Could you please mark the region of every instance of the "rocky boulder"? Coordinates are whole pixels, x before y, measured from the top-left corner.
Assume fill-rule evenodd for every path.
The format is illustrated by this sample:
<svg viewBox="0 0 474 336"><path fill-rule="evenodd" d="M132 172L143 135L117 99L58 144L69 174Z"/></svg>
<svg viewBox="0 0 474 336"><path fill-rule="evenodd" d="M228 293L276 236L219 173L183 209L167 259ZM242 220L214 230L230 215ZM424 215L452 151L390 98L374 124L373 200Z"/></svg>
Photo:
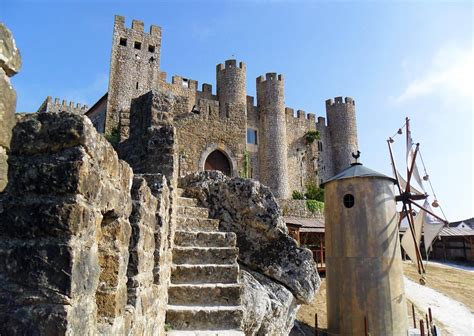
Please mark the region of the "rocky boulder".
<svg viewBox="0 0 474 336"><path fill-rule="evenodd" d="M241 266L240 277L240 281L243 287L241 297L243 306L245 307L242 326L246 335L288 335L292 328L299 306L294 296L286 287L259 273L250 270Z"/></svg>
<svg viewBox="0 0 474 336"><path fill-rule="evenodd" d="M4 189L7 183L7 174L8 170L7 161L7 152L10 146L11 134L12 128L15 123L16 93L10 82L10 78L20 70L21 64L21 58L11 33L6 26L0 23L0 192Z"/></svg>

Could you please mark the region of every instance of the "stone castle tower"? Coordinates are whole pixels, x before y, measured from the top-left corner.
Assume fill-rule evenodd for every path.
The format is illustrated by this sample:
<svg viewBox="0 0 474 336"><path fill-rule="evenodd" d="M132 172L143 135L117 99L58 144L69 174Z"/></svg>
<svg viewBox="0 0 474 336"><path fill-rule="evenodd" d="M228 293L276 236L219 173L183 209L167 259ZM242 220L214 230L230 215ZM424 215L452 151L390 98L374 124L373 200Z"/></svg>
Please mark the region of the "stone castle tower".
<svg viewBox="0 0 474 336"><path fill-rule="evenodd" d="M257 107L259 111L260 123L260 129L266 131L261 133L261 145L267 150L260 152L260 179L262 183L270 187L278 198L288 198L290 195L288 180L288 148L284 94L284 81L283 76L275 73L267 73L265 77L262 76L257 78Z"/></svg>
<svg viewBox="0 0 474 336"><path fill-rule="evenodd" d="M216 66L217 95L219 103L219 112L221 117L228 117L231 110L235 113L239 113L246 115L247 96L246 91L246 66L242 61L237 65L236 60L227 60L224 64L220 64Z"/></svg>
<svg viewBox="0 0 474 336"><path fill-rule="evenodd" d="M356 124L355 103L352 98L346 97L343 102L343 97L338 97L333 101L332 99L326 100L326 111L328 122L329 138L332 148L333 155L332 158L334 169L336 174L349 166L348 158L351 158L351 153L356 152L358 148L357 129Z"/></svg>
<svg viewBox="0 0 474 336"><path fill-rule="evenodd" d="M124 17L116 16L113 31L113 41L110 66L109 91L87 113L98 130L110 134L118 130L120 134L120 142L127 141L130 134L131 111L144 108L135 106L149 100L139 98L151 91L166 94L173 103L171 109L179 150L179 172L181 176L197 171L218 169L231 176L239 175L256 179L269 186L278 198L290 198L293 191L304 192L309 184L318 185L351 164L351 153L358 149L355 109L355 101L351 98L338 97L326 101L327 125L325 118L302 110L295 110L285 106L284 81L282 74L269 73L256 79L257 99L247 95L246 80L246 64L232 59L216 66L216 93L210 84L204 83L199 91L197 80L174 75L168 83L166 73L160 70L162 28L152 25L147 33L142 21L133 20L130 28L126 27ZM311 140L307 135L318 134Z"/></svg>
<svg viewBox="0 0 474 336"><path fill-rule="evenodd" d="M160 71L161 28L156 26L152 25L148 33L144 31L144 22L133 19L131 28L125 27L125 18L121 16L115 16L113 33L112 50L110 66L109 83L107 105L107 115L105 121L105 132L110 133L113 129L118 127L120 119L128 119L130 110L130 103L131 99L139 96L149 91L157 81ZM121 132L128 133L128 127L122 123L122 127Z"/></svg>

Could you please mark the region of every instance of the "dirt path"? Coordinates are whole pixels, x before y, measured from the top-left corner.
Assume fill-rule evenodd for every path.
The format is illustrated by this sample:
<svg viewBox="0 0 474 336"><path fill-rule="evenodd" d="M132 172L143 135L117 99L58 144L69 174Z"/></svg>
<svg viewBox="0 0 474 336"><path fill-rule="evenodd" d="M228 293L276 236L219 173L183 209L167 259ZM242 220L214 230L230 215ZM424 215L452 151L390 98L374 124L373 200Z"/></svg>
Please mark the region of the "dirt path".
<svg viewBox="0 0 474 336"><path fill-rule="evenodd" d="M428 268L426 276L426 287L431 288L445 295L454 300L461 302L471 310L471 314L474 310L474 276L472 272L442 266L434 264L428 264ZM325 331L327 327L326 294L326 281L323 277L321 287L311 305L302 305L296 317L299 322L299 327L308 335L314 335L314 329L315 323L314 314L318 313L318 325L321 330ZM412 281L418 282L419 278L415 266L409 262L403 264L405 276ZM443 333L447 331L442 323L435 319ZM409 306L409 324L411 327L411 302L406 302ZM421 315L422 308L416 310L416 315Z"/></svg>
<svg viewBox="0 0 474 336"><path fill-rule="evenodd" d="M435 290L453 299L462 303L470 309L473 314L474 312L474 274L471 272L432 263L428 263L426 278L426 286ZM415 282L418 283L419 277L415 265L410 262L404 262L404 273L406 277Z"/></svg>

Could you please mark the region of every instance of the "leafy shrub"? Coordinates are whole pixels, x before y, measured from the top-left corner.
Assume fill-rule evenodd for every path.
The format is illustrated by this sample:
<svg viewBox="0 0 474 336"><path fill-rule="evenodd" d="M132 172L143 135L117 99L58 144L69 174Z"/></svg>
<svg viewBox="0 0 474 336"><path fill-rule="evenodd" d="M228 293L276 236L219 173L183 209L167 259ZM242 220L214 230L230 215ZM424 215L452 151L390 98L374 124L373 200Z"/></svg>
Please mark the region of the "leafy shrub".
<svg viewBox="0 0 474 336"><path fill-rule="evenodd" d="M307 200L306 202L306 206L308 210L312 213L319 212L319 213L323 213L324 211L324 203L316 200Z"/></svg>
<svg viewBox="0 0 474 336"><path fill-rule="evenodd" d="M309 200L316 200L322 202L324 202L324 189L318 187L313 183L307 185L307 190L305 194L303 195Z"/></svg>
<svg viewBox="0 0 474 336"><path fill-rule="evenodd" d="M316 140L320 140L320 135L319 131L313 130L309 131L305 134L306 143L311 144Z"/></svg>
<svg viewBox="0 0 474 336"><path fill-rule="evenodd" d="M297 200L303 200L304 198L304 194L296 190L295 189L292 193L292 199Z"/></svg>
<svg viewBox="0 0 474 336"><path fill-rule="evenodd" d="M120 132L118 127L117 127L113 129L112 130L110 134L106 134L105 137L114 147L119 143L120 139Z"/></svg>

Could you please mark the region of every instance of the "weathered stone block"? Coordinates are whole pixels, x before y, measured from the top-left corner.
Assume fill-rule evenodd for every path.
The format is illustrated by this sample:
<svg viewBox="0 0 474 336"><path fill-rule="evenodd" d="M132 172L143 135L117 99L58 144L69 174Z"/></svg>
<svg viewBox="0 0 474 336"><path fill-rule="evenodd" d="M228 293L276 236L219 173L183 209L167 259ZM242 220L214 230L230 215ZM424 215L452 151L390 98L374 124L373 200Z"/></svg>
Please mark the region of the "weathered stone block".
<svg viewBox="0 0 474 336"><path fill-rule="evenodd" d="M15 41L9 29L2 23L0 23L0 68L4 70L9 77L11 77L17 73L18 73L21 67L21 58L20 53L16 46Z"/></svg>
<svg viewBox="0 0 474 336"><path fill-rule="evenodd" d="M8 180L8 165L7 161L8 157L6 153L6 149L4 147L0 146L0 191L4 190L7 184Z"/></svg>
<svg viewBox="0 0 474 336"><path fill-rule="evenodd" d="M47 303L68 304L71 293L71 277L73 260L74 258L72 248L66 242L58 240L45 240L27 241L3 240L0 244L0 273L7 283L18 285L20 295L22 286L34 290L38 296L31 301L39 303ZM24 304L27 300L22 296L14 298L16 302L25 300Z"/></svg>
<svg viewBox="0 0 474 336"><path fill-rule="evenodd" d="M0 321L7 321L4 326L0 322L0 334L6 330L31 331L38 334L95 334L99 333L124 334L123 316L127 299L126 275L129 253L130 229L129 218L132 207L130 191L133 173L126 163L119 160L111 145L95 131L91 123L84 117L65 113L59 114L43 113L22 116L13 132L14 145L11 151L9 173L12 181L1 196L0 215L0 302ZM58 329L40 329L49 324L49 318L41 320L40 315L29 312L41 311L43 305L57 305L62 314L53 315ZM21 307L22 320L12 319L10 312ZM154 220L154 212L148 216Z"/></svg>
<svg viewBox="0 0 474 336"><path fill-rule="evenodd" d="M22 306L10 307L4 311L4 307L0 306L0 331L5 335L65 335L67 331L67 311L65 306L61 305L41 304L42 305L28 306Z"/></svg>
<svg viewBox="0 0 474 336"><path fill-rule="evenodd" d="M10 147L11 133L12 128L15 123L15 117L14 115L16 107L16 95L15 91L11 85L10 80L4 70L0 66L0 147L8 148ZM0 26L0 32L1 30L1 24ZM1 52L0 57L1 59Z"/></svg>
<svg viewBox="0 0 474 336"><path fill-rule="evenodd" d="M86 205L77 196L70 199L63 199L65 198L53 199L35 198L31 199L17 198L9 199L5 198L1 199L0 214L0 236L2 236L26 239L52 238L53 237L66 239L72 235L91 236L95 233L95 227L96 223L100 223L102 216L99 211Z"/></svg>

